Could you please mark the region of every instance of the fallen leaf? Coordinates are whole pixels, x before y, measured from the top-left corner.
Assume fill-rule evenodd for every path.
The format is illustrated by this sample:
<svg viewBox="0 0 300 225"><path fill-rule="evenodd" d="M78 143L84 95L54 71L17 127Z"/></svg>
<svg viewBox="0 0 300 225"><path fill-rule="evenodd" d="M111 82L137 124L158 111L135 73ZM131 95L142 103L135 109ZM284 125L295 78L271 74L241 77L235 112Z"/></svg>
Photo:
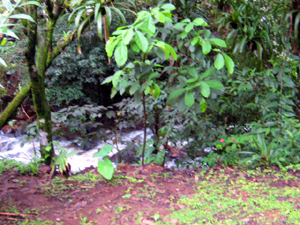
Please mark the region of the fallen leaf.
<svg viewBox="0 0 300 225"><path fill-rule="evenodd" d="M246 223L250 221L252 219L248 218L244 218L239 220L242 222L246 222Z"/></svg>
<svg viewBox="0 0 300 225"><path fill-rule="evenodd" d="M177 224L178 223L178 219L176 218L167 218L163 221L168 222L170 222L172 224Z"/></svg>
<svg viewBox="0 0 300 225"><path fill-rule="evenodd" d="M142 225L154 225L154 222L146 219L144 219L141 224Z"/></svg>

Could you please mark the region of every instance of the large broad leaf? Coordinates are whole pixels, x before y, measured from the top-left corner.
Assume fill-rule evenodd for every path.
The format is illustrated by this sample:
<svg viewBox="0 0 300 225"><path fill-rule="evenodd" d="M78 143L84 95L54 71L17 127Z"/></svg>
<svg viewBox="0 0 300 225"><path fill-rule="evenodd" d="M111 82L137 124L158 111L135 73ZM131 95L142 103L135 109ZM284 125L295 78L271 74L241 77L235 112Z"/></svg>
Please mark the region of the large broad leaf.
<svg viewBox="0 0 300 225"><path fill-rule="evenodd" d="M193 46L197 44L199 41L199 37L197 36L198 37L194 37L191 43L192 46L193 44Z"/></svg>
<svg viewBox="0 0 300 225"><path fill-rule="evenodd" d="M185 28L185 32L188 33L194 28L194 24L192 23L188 23L190 24L187 24Z"/></svg>
<svg viewBox="0 0 300 225"><path fill-rule="evenodd" d="M129 94L132 95L140 88L140 85L138 81L135 81L131 86L129 90Z"/></svg>
<svg viewBox="0 0 300 225"><path fill-rule="evenodd" d="M141 15L139 12L142 21L136 24L137 23L134 23L135 27L136 27L144 31L145 31L151 35L154 35L156 31L156 27L150 13L146 12L142 13L141 11ZM138 20L139 19L135 20L138 21Z"/></svg>
<svg viewBox="0 0 300 225"><path fill-rule="evenodd" d="M128 50L126 45L121 41L117 46L115 50L114 56L118 66L120 67L124 65L126 62L128 58Z"/></svg>
<svg viewBox="0 0 300 225"><path fill-rule="evenodd" d="M153 13L155 18L161 23L165 23L165 15L158 10L158 7L157 10L152 10L152 14Z"/></svg>
<svg viewBox="0 0 300 225"><path fill-rule="evenodd" d="M170 93L169 98L169 99L173 99L176 98L182 94L185 90L186 89L180 88L174 90Z"/></svg>
<svg viewBox="0 0 300 225"><path fill-rule="evenodd" d="M225 64L224 58L222 54L218 53L218 54L215 60L214 65L217 70L219 70L223 68Z"/></svg>
<svg viewBox="0 0 300 225"><path fill-rule="evenodd" d="M210 88L217 89L222 89L224 87L222 83L220 81L214 80L205 80L205 83L209 85Z"/></svg>
<svg viewBox="0 0 300 225"><path fill-rule="evenodd" d="M192 92L187 91L185 94L185 98L184 101L185 99L185 104L189 107L193 106L195 100L194 97L194 93Z"/></svg>
<svg viewBox="0 0 300 225"><path fill-rule="evenodd" d="M167 10L172 11L176 9L176 7L172 4L169 3L162 5L161 8Z"/></svg>
<svg viewBox="0 0 300 225"><path fill-rule="evenodd" d="M125 45L128 45L132 39L133 37L133 35L134 33L132 28L127 30L126 31L124 34L122 41L123 41Z"/></svg>
<svg viewBox="0 0 300 225"><path fill-rule="evenodd" d="M135 40L139 48L144 52L146 52L148 48L149 43L148 42L147 38L139 31L138 30L136 31Z"/></svg>
<svg viewBox="0 0 300 225"><path fill-rule="evenodd" d="M210 93L210 89L209 85L205 82L201 82L201 90L200 90L202 95L207 98L209 97Z"/></svg>
<svg viewBox="0 0 300 225"><path fill-rule="evenodd" d="M214 67L210 67L210 68L206 70L202 75L201 73L200 79L203 79L211 75L211 73L212 75L215 70L215 68Z"/></svg>
<svg viewBox="0 0 300 225"><path fill-rule="evenodd" d="M115 47L120 41L120 39L110 38L106 44L105 48L107 53L107 55L108 57L112 57Z"/></svg>
<svg viewBox="0 0 300 225"><path fill-rule="evenodd" d="M198 73L196 69L194 68L192 68L188 70L188 73L193 77L197 79L198 79Z"/></svg>
<svg viewBox="0 0 300 225"><path fill-rule="evenodd" d="M16 15L12 15L8 18L21 19L25 19L30 21L34 23L35 23L34 19L30 16L25 14L14 14Z"/></svg>
<svg viewBox="0 0 300 225"><path fill-rule="evenodd" d="M186 23L177 23L174 25L174 29L178 29L186 25Z"/></svg>
<svg viewBox="0 0 300 225"><path fill-rule="evenodd" d="M231 74L232 74L234 70L234 64L233 60L227 55L228 54L222 53L225 59L225 64L227 69L230 75Z"/></svg>
<svg viewBox="0 0 300 225"><path fill-rule="evenodd" d="M212 48L210 42L206 40L202 40L201 43L203 55L204 53L205 55L209 53L210 52Z"/></svg>
<svg viewBox="0 0 300 225"><path fill-rule="evenodd" d="M109 145L106 145L104 146L100 149L98 153L94 154L94 157L104 157L108 155L113 149L113 146Z"/></svg>
<svg viewBox="0 0 300 225"><path fill-rule="evenodd" d="M197 18L193 20L193 23L197 26L208 26L208 25L203 18Z"/></svg>
<svg viewBox="0 0 300 225"><path fill-rule="evenodd" d="M97 169L98 171L105 179L110 180L111 180L114 174L114 168L112 163L108 158L104 158L103 161L99 161L98 163L98 167Z"/></svg>
<svg viewBox="0 0 300 225"><path fill-rule="evenodd" d="M209 40L212 45L215 45L221 47L227 47L227 45L225 41L221 39L217 38L213 38L209 39Z"/></svg>
<svg viewBox="0 0 300 225"><path fill-rule="evenodd" d="M165 43L165 49L169 50L168 51L169 53L170 51L170 53L175 61L176 59L177 61L177 54L171 45Z"/></svg>
<svg viewBox="0 0 300 225"><path fill-rule="evenodd" d="M201 98L200 105L199 104L200 110L200 112L203 113L205 112L207 108L207 104L205 99L203 98Z"/></svg>

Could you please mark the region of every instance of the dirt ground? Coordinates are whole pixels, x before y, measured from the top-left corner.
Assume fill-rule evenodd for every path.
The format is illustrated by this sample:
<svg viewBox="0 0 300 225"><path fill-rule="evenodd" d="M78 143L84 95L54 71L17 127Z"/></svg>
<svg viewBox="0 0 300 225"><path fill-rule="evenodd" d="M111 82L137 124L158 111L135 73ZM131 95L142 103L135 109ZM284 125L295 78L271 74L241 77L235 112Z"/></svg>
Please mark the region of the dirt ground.
<svg viewBox="0 0 300 225"><path fill-rule="evenodd" d="M11 170L0 175L0 224L62 224L66 225L87 224L137 224L152 225L161 220L160 224L206 224L201 222L187 222L181 223L175 218L164 218L165 216L188 207L178 201L183 196L192 198L196 191L200 180L204 180L207 190L213 192L214 186L209 187L210 182L216 182L219 178L212 174L223 173L226 183L221 189L230 185L237 184L244 186L250 181L260 185L269 182L270 186L283 189L290 187L295 191L292 208L300 210L300 195L299 182L300 172L292 173L293 179L284 180L284 176L276 178L276 173L268 177L261 175L252 177L250 172L240 171L236 174L233 169L215 168L207 171L200 176L201 171L194 169L178 172L153 165L148 165L144 167L138 166L121 165L115 175L113 180L109 181L104 180L94 168L87 169L79 174L71 176L67 179L57 176L50 180L48 175L42 174L35 176L23 176ZM253 217L242 217L238 223L227 223L231 224L289 224L287 218L276 209L271 212L267 210L255 212ZM254 219L261 215L270 219L268 223L259 223ZM242 191L243 199L250 195L250 191ZM226 224L220 214L214 214L220 218L219 224ZM236 194L238 189L230 189L229 195ZM223 203L217 206L215 210L226 208ZM237 182L238 177L243 177L243 182ZM256 202L248 210L255 209ZM204 207L205 197L200 201ZM289 201L284 196L281 201ZM233 201L239 197L231 197ZM213 200L207 201L210 205ZM228 196L228 192L222 195ZM291 224L300 224L300 218L298 223Z"/></svg>
<svg viewBox="0 0 300 225"><path fill-rule="evenodd" d="M0 224L12 224L16 221L30 221L40 217L43 221L48 220L68 225L83 224L101 224L134 224L138 220L147 223L148 216L152 216L158 213L162 216L171 213L169 196L175 199L182 195L188 195L193 193L193 189L194 183L190 176L187 172L176 172L153 165L149 165L145 167L137 167L124 165L119 167L114 180L110 181L106 181L102 179L96 169L87 169L80 174L73 176L68 179L56 177L50 181L43 173L39 176L22 176L13 172L8 172L0 176L0 197L1 201Z"/></svg>

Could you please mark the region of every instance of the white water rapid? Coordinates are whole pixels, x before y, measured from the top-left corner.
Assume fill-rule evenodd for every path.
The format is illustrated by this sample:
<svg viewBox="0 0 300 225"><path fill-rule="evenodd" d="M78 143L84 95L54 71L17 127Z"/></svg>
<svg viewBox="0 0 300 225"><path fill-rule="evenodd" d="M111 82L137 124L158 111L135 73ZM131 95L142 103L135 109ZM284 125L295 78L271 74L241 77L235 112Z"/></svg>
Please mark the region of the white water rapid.
<svg viewBox="0 0 300 225"><path fill-rule="evenodd" d="M105 143L104 140L98 140L93 148L87 151L85 151L79 147L74 147L74 141L60 140L54 142L59 142L59 146L54 146L55 148L60 147L65 149L69 152L75 151L79 153L66 159L70 164L73 172L78 172L88 167L92 166L97 167L98 162L99 158L93 157L94 154L98 152L101 147L108 144L113 145L114 149L109 155L111 156L115 154L120 150L124 149L126 146L126 144L122 142L138 141L142 144L143 135L143 131L137 130L138 131L126 132L120 134L120 140L117 144L113 143L113 138L108 139ZM37 140L26 142L22 148L21 145L23 137L15 137L12 135L8 135L1 133L0 136L0 160L4 158L12 159L25 164L29 163L33 158L35 154L34 149L39 154L39 144ZM147 137L151 138L152 134L151 130L147 130Z"/></svg>

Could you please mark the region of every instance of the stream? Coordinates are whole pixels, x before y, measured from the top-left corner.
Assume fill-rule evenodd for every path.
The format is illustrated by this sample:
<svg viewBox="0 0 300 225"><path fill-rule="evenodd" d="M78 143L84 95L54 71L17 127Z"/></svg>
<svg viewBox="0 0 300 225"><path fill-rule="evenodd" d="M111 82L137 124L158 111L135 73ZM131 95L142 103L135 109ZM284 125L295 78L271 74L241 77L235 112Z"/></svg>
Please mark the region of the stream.
<svg viewBox="0 0 300 225"><path fill-rule="evenodd" d="M65 149L69 152L75 151L79 153L66 159L71 166L73 174L74 173L81 171L88 167L92 166L97 167L99 158L93 157L94 154L98 152L101 147L108 144L112 145L114 148L112 152L110 152L109 156L112 156L122 150L126 147L128 142L134 142L136 141L142 143L143 139L143 130L135 130L137 131L125 132L119 134L120 140L116 143L113 142L113 136L107 138L106 142L103 140L99 140L94 143L92 148L86 151L82 149L76 144L76 140L54 140L55 143L59 143L59 145L54 145L54 149L59 147ZM0 160L4 158L12 159L22 163L26 164L32 161L35 154L35 150L39 154L39 144L37 140L33 140L25 143L23 147L21 145L22 141L24 141L24 136L16 137L14 135L8 134L0 133ZM151 130L147 130L147 137L151 138L152 134ZM57 153L60 151L56 150L54 151Z"/></svg>

